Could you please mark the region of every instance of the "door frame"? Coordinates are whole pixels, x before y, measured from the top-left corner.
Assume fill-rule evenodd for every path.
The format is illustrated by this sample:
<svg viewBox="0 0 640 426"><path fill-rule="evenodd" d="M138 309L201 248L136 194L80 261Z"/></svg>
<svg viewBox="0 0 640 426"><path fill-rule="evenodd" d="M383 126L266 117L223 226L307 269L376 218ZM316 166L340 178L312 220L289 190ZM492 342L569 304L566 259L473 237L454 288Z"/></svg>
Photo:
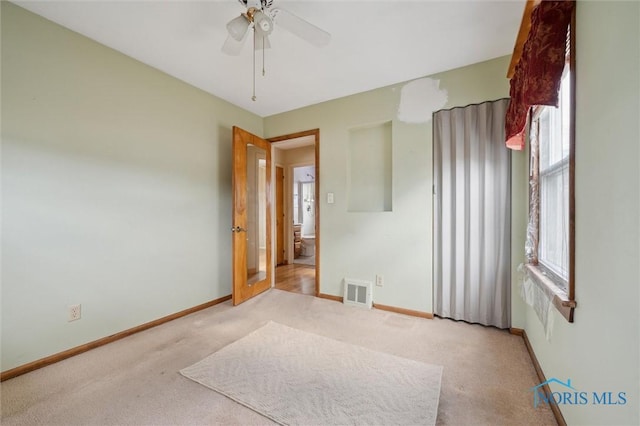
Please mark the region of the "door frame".
<svg viewBox="0 0 640 426"><path fill-rule="evenodd" d="M285 177L286 179L285 167L279 164L273 164L274 173L275 177L273 186L274 190L274 203L273 203L275 223L275 239L275 257L275 267L288 264L288 259L283 255L289 251L285 248L286 240L285 223L283 219L286 217L284 213L285 211L284 201L285 187ZM280 169L282 172L282 177L279 179L278 172ZM282 255L282 262L279 261Z"/></svg>
<svg viewBox="0 0 640 426"><path fill-rule="evenodd" d="M319 153L320 135L320 131L318 128L310 130L303 131L265 139L272 144L301 137L312 136L314 137L315 163L315 196L316 202L314 207L316 235L315 238L315 253L316 257L315 268L315 295L316 297L320 295L320 246L321 238L320 215L320 157ZM273 285L275 285L275 276L273 279ZM271 269L275 272L275 267Z"/></svg>

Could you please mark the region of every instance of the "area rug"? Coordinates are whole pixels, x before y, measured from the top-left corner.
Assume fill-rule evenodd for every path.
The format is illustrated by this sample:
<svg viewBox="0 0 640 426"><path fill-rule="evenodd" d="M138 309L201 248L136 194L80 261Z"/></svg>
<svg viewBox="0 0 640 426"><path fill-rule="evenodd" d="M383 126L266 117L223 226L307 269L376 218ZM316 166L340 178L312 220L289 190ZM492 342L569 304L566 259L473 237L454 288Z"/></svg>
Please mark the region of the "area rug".
<svg viewBox="0 0 640 426"><path fill-rule="evenodd" d="M218 392L280 424L305 425L369 424L384 425L434 425L436 420L443 367L406 359L309 333L273 322L269 323L191 366L180 371L182 375Z"/></svg>

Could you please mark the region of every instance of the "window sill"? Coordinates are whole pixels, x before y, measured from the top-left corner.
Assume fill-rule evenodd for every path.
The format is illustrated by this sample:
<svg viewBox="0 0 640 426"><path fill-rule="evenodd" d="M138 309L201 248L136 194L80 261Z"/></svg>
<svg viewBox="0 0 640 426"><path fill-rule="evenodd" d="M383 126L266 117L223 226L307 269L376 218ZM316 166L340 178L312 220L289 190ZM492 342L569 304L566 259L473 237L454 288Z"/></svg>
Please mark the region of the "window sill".
<svg viewBox="0 0 640 426"><path fill-rule="evenodd" d="M573 322L574 310L577 305L575 301L568 298L568 294L558 287L551 279L544 275L541 269L534 265L528 264L526 266L529 275L537 285L541 286L553 295L553 305L566 320L571 323Z"/></svg>

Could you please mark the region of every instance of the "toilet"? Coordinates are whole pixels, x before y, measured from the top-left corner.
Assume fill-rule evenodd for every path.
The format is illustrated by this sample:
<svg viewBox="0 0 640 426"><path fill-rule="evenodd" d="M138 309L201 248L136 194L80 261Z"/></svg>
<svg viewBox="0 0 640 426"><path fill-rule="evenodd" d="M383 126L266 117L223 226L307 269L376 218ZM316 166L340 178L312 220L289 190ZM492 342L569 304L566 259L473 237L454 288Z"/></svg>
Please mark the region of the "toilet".
<svg viewBox="0 0 640 426"><path fill-rule="evenodd" d="M301 255L307 257L314 256L315 254L315 235L312 235L308 236L302 236L301 240L302 242L302 250Z"/></svg>

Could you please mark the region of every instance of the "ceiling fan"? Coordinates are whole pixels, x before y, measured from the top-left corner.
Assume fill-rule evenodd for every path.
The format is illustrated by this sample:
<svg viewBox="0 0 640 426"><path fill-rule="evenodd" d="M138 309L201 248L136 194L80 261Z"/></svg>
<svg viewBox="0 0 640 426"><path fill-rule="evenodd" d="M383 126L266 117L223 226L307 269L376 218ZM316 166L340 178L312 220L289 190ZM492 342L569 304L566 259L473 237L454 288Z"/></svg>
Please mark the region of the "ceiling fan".
<svg viewBox="0 0 640 426"><path fill-rule="evenodd" d="M238 55L240 52L251 29L254 33L254 49L257 50L270 48L269 37L275 26L281 27L313 45L320 47L327 45L330 41L331 35L327 32L286 10L279 7L272 7L274 0L237 0L246 8L245 12L227 23L228 36L222 48L222 52L232 55Z"/></svg>

